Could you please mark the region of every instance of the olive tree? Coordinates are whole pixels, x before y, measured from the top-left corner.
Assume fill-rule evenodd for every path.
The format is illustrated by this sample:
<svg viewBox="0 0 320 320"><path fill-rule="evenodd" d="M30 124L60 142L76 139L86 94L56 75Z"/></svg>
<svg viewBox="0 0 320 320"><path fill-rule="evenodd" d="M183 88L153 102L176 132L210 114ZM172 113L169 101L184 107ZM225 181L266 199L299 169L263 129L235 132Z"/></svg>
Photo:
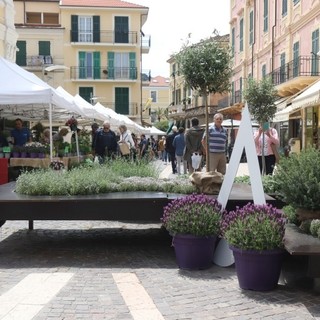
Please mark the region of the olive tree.
<svg viewBox="0 0 320 320"><path fill-rule="evenodd" d="M222 38L218 36L216 37L200 41L199 43L190 45L188 42L182 46L181 50L175 57L178 64L179 75L183 76L185 83L192 89L198 92L202 96L208 96L209 94L222 93L229 91L230 87L230 79L232 71L231 66L231 56L229 48L224 42L218 40ZM206 98L205 100L206 132L208 132L208 103ZM208 134L206 134L206 153L208 154L209 150L208 141ZM206 160L206 166L208 172L209 170L209 165L208 161L209 157L207 155Z"/></svg>
<svg viewBox="0 0 320 320"><path fill-rule="evenodd" d="M264 77L260 81L250 78L248 82L247 87L244 91L244 99L248 102L249 111L256 121L257 120L261 127L263 127L263 124L271 121L275 114L277 109L275 103L277 99L277 91L270 77ZM262 148L262 173L266 172L265 171L265 165L264 148ZM265 137L263 133L262 138L263 139L262 143L264 146L264 139Z"/></svg>

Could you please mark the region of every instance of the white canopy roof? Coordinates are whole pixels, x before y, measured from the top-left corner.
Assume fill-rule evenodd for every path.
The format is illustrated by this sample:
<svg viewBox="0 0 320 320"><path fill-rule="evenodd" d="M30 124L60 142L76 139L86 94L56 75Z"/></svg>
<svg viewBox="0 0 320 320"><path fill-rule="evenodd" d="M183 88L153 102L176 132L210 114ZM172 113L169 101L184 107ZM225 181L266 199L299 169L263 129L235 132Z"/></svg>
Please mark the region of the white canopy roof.
<svg viewBox="0 0 320 320"><path fill-rule="evenodd" d="M305 107L317 104L320 102L320 80L319 80L309 86L305 91L298 96L292 100L292 110L294 110L300 108L305 108Z"/></svg>

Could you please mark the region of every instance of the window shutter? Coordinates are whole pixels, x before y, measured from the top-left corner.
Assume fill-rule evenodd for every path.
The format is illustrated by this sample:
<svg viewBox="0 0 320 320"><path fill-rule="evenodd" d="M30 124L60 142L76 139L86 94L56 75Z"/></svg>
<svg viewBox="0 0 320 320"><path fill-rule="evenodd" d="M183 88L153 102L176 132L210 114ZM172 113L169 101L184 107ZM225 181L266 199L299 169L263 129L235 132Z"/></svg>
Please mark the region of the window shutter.
<svg viewBox="0 0 320 320"><path fill-rule="evenodd" d="M108 52L108 78L114 79L114 52Z"/></svg>
<svg viewBox="0 0 320 320"><path fill-rule="evenodd" d="M93 16L93 42L100 42L100 16Z"/></svg>
<svg viewBox="0 0 320 320"><path fill-rule="evenodd" d="M100 52L95 52L93 53L94 71L94 79L100 79L101 77L100 68L101 70L100 66L101 68L100 61Z"/></svg>
<svg viewBox="0 0 320 320"><path fill-rule="evenodd" d="M80 51L79 54L79 78L81 79L85 79L86 77L86 68L85 61L86 53Z"/></svg>
<svg viewBox="0 0 320 320"><path fill-rule="evenodd" d="M71 42L78 42L78 16L76 15L71 15Z"/></svg>
<svg viewBox="0 0 320 320"><path fill-rule="evenodd" d="M130 79L137 79L137 75L136 62L136 53L134 52L130 52L129 54L129 58L130 74Z"/></svg>
<svg viewBox="0 0 320 320"><path fill-rule="evenodd" d="M19 51L16 52L16 64L20 66L25 66L27 65L26 52L26 41L17 41L17 48L19 48Z"/></svg>

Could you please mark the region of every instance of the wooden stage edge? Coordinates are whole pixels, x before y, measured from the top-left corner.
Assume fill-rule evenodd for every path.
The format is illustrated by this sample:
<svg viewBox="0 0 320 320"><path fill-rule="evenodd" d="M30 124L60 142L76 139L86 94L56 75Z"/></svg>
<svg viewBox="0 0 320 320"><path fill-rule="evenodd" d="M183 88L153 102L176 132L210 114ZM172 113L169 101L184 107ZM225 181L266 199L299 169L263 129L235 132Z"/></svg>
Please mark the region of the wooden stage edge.
<svg viewBox="0 0 320 320"><path fill-rule="evenodd" d="M15 191L15 182L11 182L0 186L0 227L6 220L25 220L29 221L29 228L33 229L33 220L100 220L121 221L139 223L159 223L163 213L163 207L169 203L172 199L183 196L182 194L170 194L158 192L120 192L94 195L76 196L32 196L17 194ZM251 187L244 184L234 184L229 199L227 206L227 210L233 210L238 206L242 206L249 202L253 202ZM270 196L266 195L266 201L282 209L283 204Z"/></svg>

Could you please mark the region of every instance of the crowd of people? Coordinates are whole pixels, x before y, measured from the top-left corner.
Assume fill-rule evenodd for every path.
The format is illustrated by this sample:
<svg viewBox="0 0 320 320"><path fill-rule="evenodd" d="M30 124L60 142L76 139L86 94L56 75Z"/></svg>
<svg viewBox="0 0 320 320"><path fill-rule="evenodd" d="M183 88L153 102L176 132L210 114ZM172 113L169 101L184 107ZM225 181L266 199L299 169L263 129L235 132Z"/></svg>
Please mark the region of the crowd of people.
<svg viewBox="0 0 320 320"><path fill-rule="evenodd" d="M147 138L144 134L138 136L130 132L125 125L120 125L117 132L111 130L109 121L105 121L101 127L96 123L91 124L91 151L93 155L101 164L107 159L111 159L120 156L126 159L136 160L137 159L144 159L148 160L159 159L167 164L171 164L172 174L192 174L194 171L201 170L205 162L205 158L208 157L209 171L216 171L224 175L226 172L227 158L228 132L222 125L223 117L222 113L216 113L213 118L213 124L208 127L208 138L207 140L205 129L199 125L199 121L196 117L191 119L191 127L187 129L180 127L173 126L170 133L157 140L152 136ZM268 126L260 126L258 130L254 133L254 140L261 173L272 174L277 160L277 148L279 141L277 130ZM15 128L11 130L11 141L12 145L22 146L32 141L32 134L30 130L23 126L23 121L19 118L15 120ZM52 136L53 144L63 142L66 136L69 132L68 128L63 128ZM41 136L40 142L46 144L50 143L50 129L45 129ZM195 166L194 161L195 156L202 157L201 165ZM7 140L0 136L0 146L7 146ZM122 148L119 147L122 143Z"/></svg>

